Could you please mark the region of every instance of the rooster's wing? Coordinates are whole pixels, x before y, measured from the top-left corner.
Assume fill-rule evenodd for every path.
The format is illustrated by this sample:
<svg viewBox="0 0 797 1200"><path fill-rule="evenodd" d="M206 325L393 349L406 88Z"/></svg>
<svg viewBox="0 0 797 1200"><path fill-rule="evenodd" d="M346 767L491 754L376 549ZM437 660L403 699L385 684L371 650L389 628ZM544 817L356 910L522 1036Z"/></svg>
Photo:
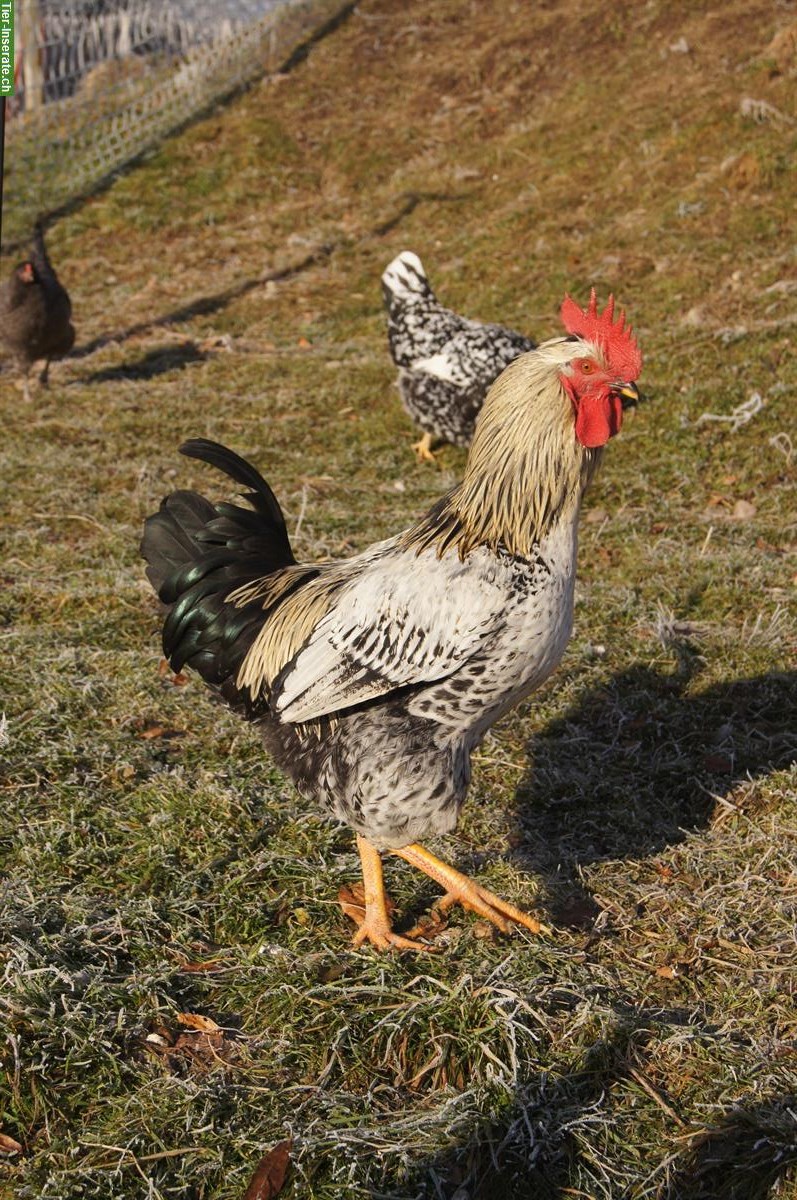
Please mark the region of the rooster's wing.
<svg viewBox="0 0 797 1200"><path fill-rule="evenodd" d="M453 557L439 559L431 552L417 556L394 546L383 556L378 557L343 590L276 682L271 700L282 721L309 722L405 688L438 681L452 675L485 644L500 617L506 597L495 579L474 569L473 560L463 563Z"/></svg>

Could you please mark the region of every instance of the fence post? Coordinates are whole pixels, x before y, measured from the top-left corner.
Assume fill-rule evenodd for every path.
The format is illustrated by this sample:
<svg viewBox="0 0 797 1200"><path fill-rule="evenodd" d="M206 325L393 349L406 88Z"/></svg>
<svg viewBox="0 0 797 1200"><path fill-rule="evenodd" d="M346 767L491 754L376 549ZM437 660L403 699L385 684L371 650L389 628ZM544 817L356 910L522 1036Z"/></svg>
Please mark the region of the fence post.
<svg viewBox="0 0 797 1200"><path fill-rule="evenodd" d="M40 108L44 101L43 89L44 81L39 46L39 31L40 25L38 0L22 0L21 9L21 31L25 112L32 112Z"/></svg>

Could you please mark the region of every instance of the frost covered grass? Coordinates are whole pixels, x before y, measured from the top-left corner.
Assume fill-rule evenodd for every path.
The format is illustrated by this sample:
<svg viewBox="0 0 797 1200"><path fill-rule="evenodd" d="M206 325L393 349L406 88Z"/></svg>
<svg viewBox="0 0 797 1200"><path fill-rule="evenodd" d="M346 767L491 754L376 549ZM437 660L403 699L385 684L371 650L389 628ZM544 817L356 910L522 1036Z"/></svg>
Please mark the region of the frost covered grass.
<svg viewBox="0 0 797 1200"><path fill-rule="evenodd" d="M262 1154L293 1137L286 1197L334 1198L740 1200L795 1195L797 1151L794 987L796 846L793 421L794 125L743 115L744 96L795 117L788 38L767 49L780 17L765 3L615 6L504 7L368 1L285 77L259 85L178 136L50 232L50 251L73 294L79 346L28 405L3 374L2 753L0 860L0 1196L24 1200L239 1200ZM344 555L400 527L457 477L463 452L443 449L438 470L416 467L386 348L378 276L400 248L418 250L444 303L543 337L555 333L562 292L616 291L640 336L648 398L610 449L583 516L575 639L547 689L497 726L479 753L470 801L457 834L439 848L553 926L552 938L489 939L474 918L455 913L435 955L419 958L354 951L335 895L357 873L352 838L301 802L247 729L199 686L159 672L158 615L136 554L142 519L172 487L196 485L220 495L211 473L176 454L184 437L213 436L252 457L276 487L300 556ZM388 859L387 883L408 925L434 900L435 886Z"/></svg>

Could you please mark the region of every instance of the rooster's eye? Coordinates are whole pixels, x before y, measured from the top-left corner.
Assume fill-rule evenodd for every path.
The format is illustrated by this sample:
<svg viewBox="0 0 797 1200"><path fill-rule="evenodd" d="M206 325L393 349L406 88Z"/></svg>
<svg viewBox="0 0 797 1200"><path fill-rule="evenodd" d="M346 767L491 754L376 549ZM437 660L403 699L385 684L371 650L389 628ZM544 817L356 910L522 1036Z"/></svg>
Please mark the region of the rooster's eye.
<svg viewBox="0 0 797 1200"><path fill-rule="evenodd" d="M591 373L593 369L594 365L590 360L581 360L580 366L583 373Z"/></svg>

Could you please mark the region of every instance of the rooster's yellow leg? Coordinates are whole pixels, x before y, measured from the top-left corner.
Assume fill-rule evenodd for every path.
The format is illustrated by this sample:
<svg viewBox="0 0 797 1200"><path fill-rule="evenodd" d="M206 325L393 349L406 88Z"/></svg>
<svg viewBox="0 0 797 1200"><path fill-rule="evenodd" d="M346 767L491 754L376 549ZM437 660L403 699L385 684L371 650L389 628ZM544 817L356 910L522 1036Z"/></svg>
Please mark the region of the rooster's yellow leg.
<svg viewBox="0 0 797 1200"><path fill-rule="evenodd" d="M353 938L353 944L358 947L367 940L379 949L430 950L434 948L419 942L399 935L393 932L387 906L380 852L358 833L356 839L362 867L365 901L365 916Z"/></svg>
<svg viewBox="0 0 797 1200"><path fill-rule="evenodd" d="M427 432L423 434L422 438L411 446L415 452L419 462L427 462L436 463L436 459L431 449L433 439L433 435Z"/></svg>
<svg viewBox="0 0 797 1200"><path fill-rule="evenodd" d="M481 916L496 926L503 932L508 932L508 921L520 924L534 933L549 932L548 928L531 916L483 887L436 856L419 844L412 844L392 852L432 878L446 889L446 894L438 903L444 910L457 903Z"/></svg>

